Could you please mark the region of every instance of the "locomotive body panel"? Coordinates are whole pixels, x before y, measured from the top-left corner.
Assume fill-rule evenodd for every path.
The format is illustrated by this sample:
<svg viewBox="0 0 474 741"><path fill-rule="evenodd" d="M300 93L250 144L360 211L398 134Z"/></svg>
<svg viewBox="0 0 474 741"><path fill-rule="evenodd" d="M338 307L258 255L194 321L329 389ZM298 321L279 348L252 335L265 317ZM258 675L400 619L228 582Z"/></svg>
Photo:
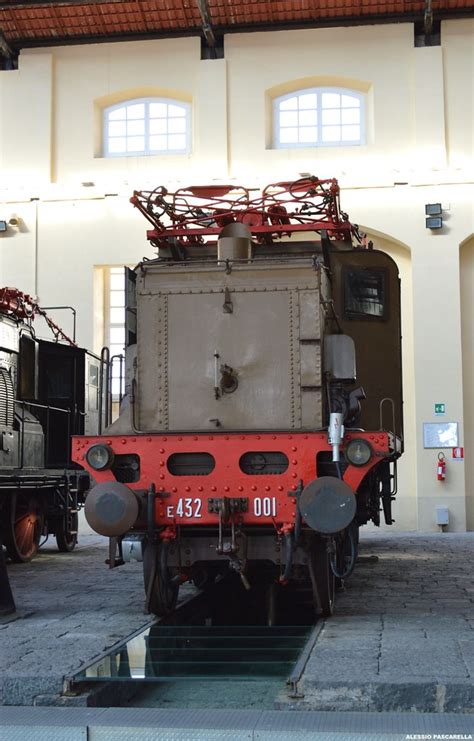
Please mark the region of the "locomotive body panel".
<svg viewBox="0 0 474 741"><path fill-rule="evenodd" d="M325 324L323 303L327 298L326 273L307 259L271 265L254 263L233 265L230 273L224 263L201 267L185 263L180 266L143 267L137 283L138 333L138 367L136 396L138 400L138 429L144 432L188 430L199 431L216 429L231 430L316 429L322 426L322 375L321 342ZM229 390L221 381L226 367L231 369L234 383Z"/></svg>

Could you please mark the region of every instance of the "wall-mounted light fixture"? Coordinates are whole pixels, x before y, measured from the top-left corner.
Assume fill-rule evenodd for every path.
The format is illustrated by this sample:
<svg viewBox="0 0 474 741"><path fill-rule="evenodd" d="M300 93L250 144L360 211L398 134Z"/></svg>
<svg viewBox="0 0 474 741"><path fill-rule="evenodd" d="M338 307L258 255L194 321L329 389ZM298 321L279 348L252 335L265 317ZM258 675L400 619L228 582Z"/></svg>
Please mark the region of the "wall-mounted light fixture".
<svg viewBox="0 0 474 741"><path fill-rule="evenodd" d="M426 215L425 224L426 228L431 229L441 229L443 225L442 211L442 207L441 203L435 203L431 204L425 204L425 217Z"/></svg>
<svg viewBox="0 0 474 741"><path fill-rule="evenodd" d="M7 230L7 222L4 220L0 220L0 232L6 232Z"/></svg>

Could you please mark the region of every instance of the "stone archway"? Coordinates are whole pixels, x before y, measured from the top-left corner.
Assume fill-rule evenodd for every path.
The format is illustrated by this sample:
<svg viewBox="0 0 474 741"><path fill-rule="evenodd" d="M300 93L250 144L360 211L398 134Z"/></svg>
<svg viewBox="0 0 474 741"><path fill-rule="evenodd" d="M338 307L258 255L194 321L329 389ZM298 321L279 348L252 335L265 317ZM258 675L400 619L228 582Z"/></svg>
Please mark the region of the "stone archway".
<svg viewBox="0 0 474 741"><path fill-rule="evenodd" d="M466 500L466 524L467 530L474 530L474 234L460 245L460 276L461 310L462 354L463 362L463 400L465 464Z"/></svg>
<svg viewBox="0 0 474 741"><path fill-rule="evenodd" d="M417 510L416 466L416 439L415 381L413 326L413 297L411 252L408 246L387 235L364 226L360 228L374 242L374 248L385 252L393 258L398 267L401 281L402 329L402 355L404 411L404 439L405 451L398 463L398 493L393 508L393 516L396 523L388 529L407 530L416 530L418 525Z"/></svg>

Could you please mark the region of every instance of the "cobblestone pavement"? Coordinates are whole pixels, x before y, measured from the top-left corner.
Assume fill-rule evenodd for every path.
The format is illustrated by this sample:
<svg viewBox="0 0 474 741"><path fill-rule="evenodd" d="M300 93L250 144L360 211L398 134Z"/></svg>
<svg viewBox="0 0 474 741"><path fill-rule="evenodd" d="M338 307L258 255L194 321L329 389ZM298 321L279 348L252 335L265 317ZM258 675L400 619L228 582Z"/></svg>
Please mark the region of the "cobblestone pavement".
<svg viewBox="0 0 474 741"><path fill-rule="evenodd" d="M38 696L56 694L62 691L64 677L120 640L148 623L152 617L143 613L144 595L141 563L129 563L110 571L104 562L108 555L107 540L96 535L81 536L79 544L73 553L65 554L58 552L53 541L42 548L38 556L29 564L9 564L8 570L17 610L15 614L0 619L0 705L32 704ZM189 592L189 588L182 588L183 593Z"/></svg>
<svg viewBox="0 0 474 741"><path fill-rule="evenodd" d="M474 712L474 584L473 575L474 533L418 535L367 531L361 541L361 559L343 591L337 594L336 614L324 624L300 685L304 698L290 701L283 692L276 704L281 709L420 711L429 712ZM107 541L99 536L82 536L79 547L71 554L59 554L54 545L44 548L32 564L8 566L18 613L0 620L0 704L41 704L41 696L61 693L63 677L150 621L150 616L143 614L142 564L127 564L111 571L106 567ZM182 588L184 597L192 588Z"/></svg>
<svg viewBox="0 0 474 741"><path fill-rule="evenodd" d="M346 591L337 594L335 615L325 623L307 665L301 687L305 698L289 702L295 708L303 709L450 712L474 712L474 533L405 534L370 531L362 536L360 553L361 559L346 585ZM288 708L288 700L281 698L280 707Z"/></svg>

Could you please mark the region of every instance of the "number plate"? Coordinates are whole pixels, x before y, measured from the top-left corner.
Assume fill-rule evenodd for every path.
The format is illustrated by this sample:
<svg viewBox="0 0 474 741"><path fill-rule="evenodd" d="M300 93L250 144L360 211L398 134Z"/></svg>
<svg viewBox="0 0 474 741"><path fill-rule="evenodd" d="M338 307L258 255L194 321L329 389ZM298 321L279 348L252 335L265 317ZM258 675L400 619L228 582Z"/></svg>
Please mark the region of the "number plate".
<svg viewBox="0 0 474 741"><path fill-rule="evenodd" d="M167 517L170 518L176 517L183 518L201 518L202 516L201 512L202 508L202 500L198 498L180 498L176 505L167 505Z"/></svg>
<svg viewBox="0 0 474 741"><path fill-rule="evenodd" d="M180 498L176 505L168 505L166 512L167 518L181 518L185 519L192 518L202 518L202 500L199 498ZM255 497L252 504L253 515L258 518L263 517L270 517L275 518L277 515L277 497Z"/></svg>

